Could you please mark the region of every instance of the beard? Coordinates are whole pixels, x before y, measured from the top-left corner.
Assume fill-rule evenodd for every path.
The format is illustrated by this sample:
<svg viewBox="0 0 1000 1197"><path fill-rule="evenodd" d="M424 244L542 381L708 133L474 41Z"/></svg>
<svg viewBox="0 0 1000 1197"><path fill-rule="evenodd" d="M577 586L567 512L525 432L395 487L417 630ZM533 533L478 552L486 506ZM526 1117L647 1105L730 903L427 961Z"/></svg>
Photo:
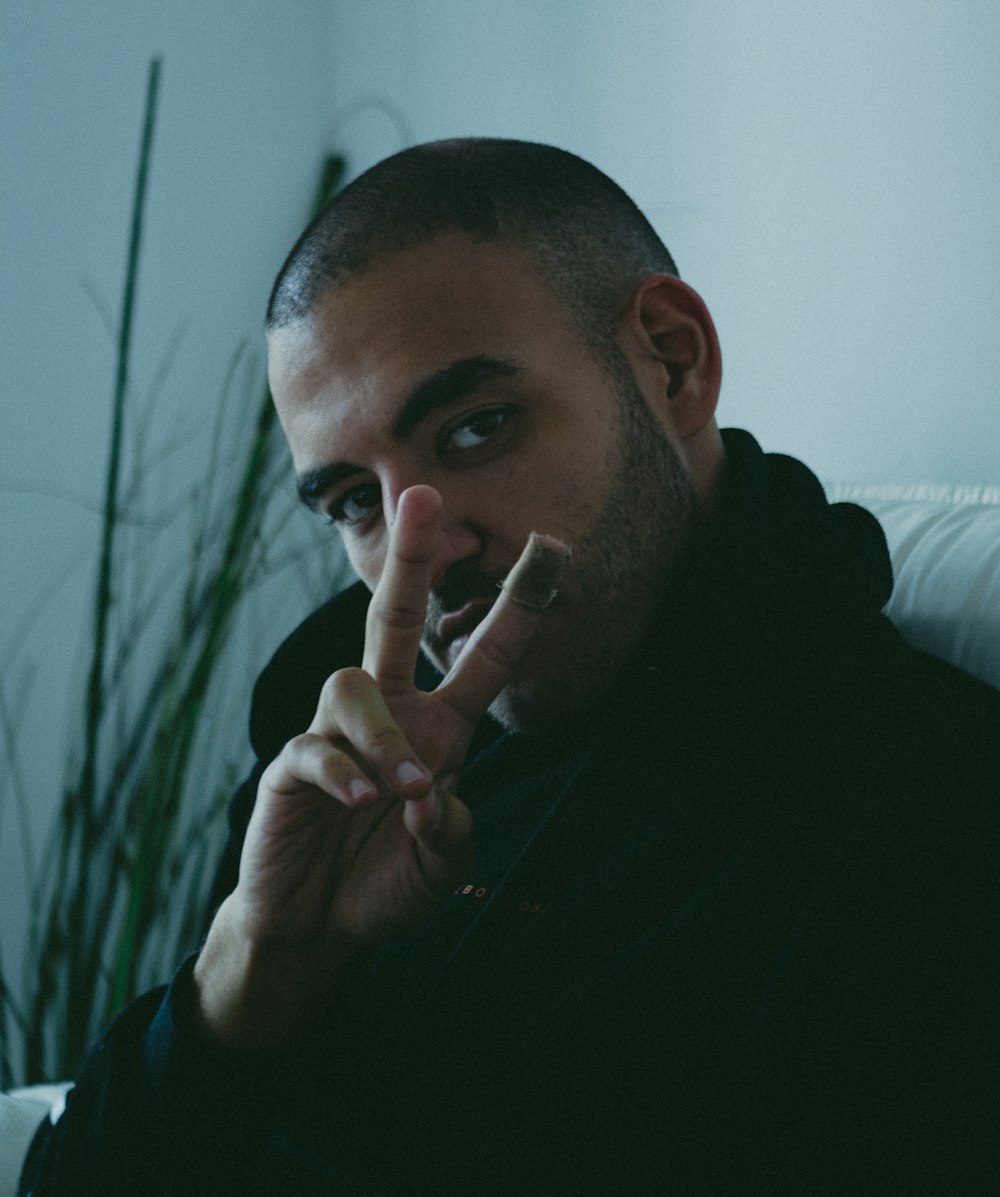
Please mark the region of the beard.
<svg viewBox="0 0 1000 1197"><path fill-rule="evenodd" d="M589 526L571 547L573 554L558 594L547 610L511 678L488 712L505 730L550 739L568 739L582 731L598 711L600 700L618 678L659 607L692 524L697 500L685 467L623 362L612 364L612 375L619 398L619 434L614 448L609 486ZM468 566L430 595L424 646L433 660L441 661L445 654L434 633L442 614L473 598L495 598L503 578Z"/></svg>

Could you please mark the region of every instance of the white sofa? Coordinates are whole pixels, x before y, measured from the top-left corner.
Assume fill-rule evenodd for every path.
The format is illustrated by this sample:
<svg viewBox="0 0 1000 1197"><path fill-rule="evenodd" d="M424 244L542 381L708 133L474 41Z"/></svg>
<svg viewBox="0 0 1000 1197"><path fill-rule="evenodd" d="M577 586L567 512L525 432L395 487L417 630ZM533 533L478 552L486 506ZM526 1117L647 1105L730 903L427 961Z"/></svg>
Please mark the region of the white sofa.
<svg viewBox="0 0 1000 1197"><path fill-rule="evenodd" d="M896 582L887 612L910 643L952 662L1000 689L1000 487L956 487L920 485L876 486L831 483L826 487L830 499L854 501L872 510L883 525L891 551ZM58 1117L66 1087L55 1086L0 1095L0 1197L14 1196L22 1159L42 1118Z"/></svg>
<svg viewBox="0 0 1000 1197"><path fill-rule="evenodd" d="M68 1085L40 1085L0 1095L0 1197L15 1197L23 1160L34 1134L44 1118L57 1119L62 1110Z"/></svg>
<svg viewBox="0 0 1000 1197"><path fill-rule="evenodd" d="M876 515L885 531L892 558L895 581L893 594L885 610L910 644L957 665L1000 689L1000 486L962 487L915 485L883 486L829 484L826 491L831 500L848 500L866 507Z"/></svg>

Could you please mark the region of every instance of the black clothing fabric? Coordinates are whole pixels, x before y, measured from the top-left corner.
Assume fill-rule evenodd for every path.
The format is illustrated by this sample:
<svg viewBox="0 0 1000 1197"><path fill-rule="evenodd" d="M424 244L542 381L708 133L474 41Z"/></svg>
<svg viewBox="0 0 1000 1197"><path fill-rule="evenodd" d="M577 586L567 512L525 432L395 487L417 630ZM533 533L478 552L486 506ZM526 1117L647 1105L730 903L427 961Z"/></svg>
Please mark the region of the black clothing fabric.
<svg viewBox="0 0 1000 1197"><path fill-rule="evenodd" d="M1000 798L1000 693L907 647L881 612L892 583L884 539L875 519L857 507L827 504L817 480L794 459L763 454L747 433L726 432L728 470L717 516L694 536L671 594L629 668L611 686L601 716L553 747L485 727L459 787L475 818L474 871L421 930L370 953L284 1059L240 1059L199 1040L191 1013L191 964L123 1014L92 1054L57 1128L40 1130L25 1168L25 1194L189 1193L414 1194L953 1194L989 1192L998 1160L997 809ZM255 689L251 733L259 764L234 801L217 897L231 889L260 769L310 721L321 684L334 668L360 660L367 594L357 587L317 611L280 649Z"/></svg>

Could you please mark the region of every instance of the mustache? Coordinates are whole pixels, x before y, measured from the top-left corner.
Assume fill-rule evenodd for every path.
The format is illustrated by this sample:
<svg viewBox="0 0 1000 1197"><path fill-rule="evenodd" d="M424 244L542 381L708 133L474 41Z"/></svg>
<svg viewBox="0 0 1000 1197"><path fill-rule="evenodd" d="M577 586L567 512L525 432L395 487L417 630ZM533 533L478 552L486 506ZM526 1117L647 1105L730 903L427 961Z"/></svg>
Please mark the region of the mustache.
<svg viewBox="0 0 1000 1197"><path fill-rule="evenodd" d="M447 574L439 586L432 590L428 598L428 614L436 618L451 612L459 610L468 602L481 599L491 601L496 598L506 575L506 571L484 571L473 565L460 564Z"/></svg>

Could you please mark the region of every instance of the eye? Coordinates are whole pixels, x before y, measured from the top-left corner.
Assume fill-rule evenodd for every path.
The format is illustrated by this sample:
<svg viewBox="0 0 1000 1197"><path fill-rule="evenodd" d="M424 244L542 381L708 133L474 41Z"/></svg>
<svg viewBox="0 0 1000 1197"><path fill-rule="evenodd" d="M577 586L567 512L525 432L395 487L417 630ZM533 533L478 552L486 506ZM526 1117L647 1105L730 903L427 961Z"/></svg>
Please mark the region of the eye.
<svg viewBox="0 0 1000 1197"><path fill-rule="evenodd" d="M510 412L506 409L487 409L470 414L444 430L440 438L440 448L442 452L463 451L477 448L496 434L507 423Z"/></svg>
<svg viewBox="0 0 1000 1197"><path fill-rule="evenodd" d="M347 491L332 504L327 517L330 523L352 526L362 524L378 509L381 499L379 486L374 483L366 483Z"/></svg>

